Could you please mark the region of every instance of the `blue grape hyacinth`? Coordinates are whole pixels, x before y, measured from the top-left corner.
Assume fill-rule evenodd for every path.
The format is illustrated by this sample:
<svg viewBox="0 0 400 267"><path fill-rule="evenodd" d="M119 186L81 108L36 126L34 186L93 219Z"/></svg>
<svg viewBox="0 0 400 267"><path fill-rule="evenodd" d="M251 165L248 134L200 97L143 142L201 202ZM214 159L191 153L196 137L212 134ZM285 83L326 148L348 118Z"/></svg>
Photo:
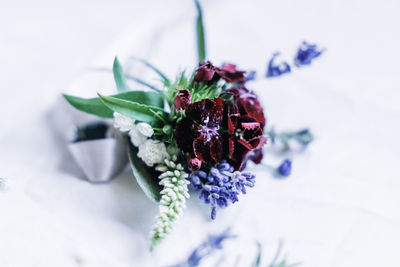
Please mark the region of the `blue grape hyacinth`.
<svg viewBox="0 0 400 267"><path fill-rule="evenodd" d="M296 56L294 60L294 64L298 67L300 67L306 65L310 65L313 60L321 55L325 50L326 49L322 49L318 48L316 44L309 44L308 42L304 41L303 41L299 47Z"/></svg>
<svg viewBox="0 0 400 267"><path fill-rule="evenodd" d="M280 54L279 52L275 52L271 58L268 64L267 72L266 77L268 78L272 77L276 77L284 74L287 73L291 72L291 68L289 64L281 59L280 58Z"/></svg>
<svg viewBox="0 0 400 267"><path fill-rule="evenodd" d="M290 159L286 159L278 166L277 171L280 175L286 177L290 176L292 167L292 161Z"/></svg>
<svg viewBox="0 0 400 267"><path fill-rule="evenodd" d="M223 208L228 206L229 202L234 203L238 201L239 193L246 194L246 187L254 187L255 181L255 175L248 172L244 172L234 171L234 167L225 161L222 162L211 168L209 172L207 173L201 170L195 171L191 173L190 178L193 186L196 190L200 191L199 198L204 200L205 203L211 205L211 219L216 219L216 208L218 207Z"/></svg>

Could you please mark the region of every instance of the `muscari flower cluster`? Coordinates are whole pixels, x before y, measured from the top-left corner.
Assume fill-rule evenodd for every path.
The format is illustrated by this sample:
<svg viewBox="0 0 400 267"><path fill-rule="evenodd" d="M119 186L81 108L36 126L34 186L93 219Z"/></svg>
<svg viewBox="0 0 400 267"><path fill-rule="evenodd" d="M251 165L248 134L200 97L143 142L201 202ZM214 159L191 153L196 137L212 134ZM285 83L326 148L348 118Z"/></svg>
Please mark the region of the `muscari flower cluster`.
<svg viewBox="0 0 400 267"><path fill-rule="evenodd" d="M255 183L255 175L248 172L235 171L233 166L225 161L223 161L214 167L207 173L201 170L191 172L190 179L194 188L200 192L199 198L211 206L211 219L216 219L216 207L224 208L227 207L229 203L234 203L238 201L239 193L246 194L246 187L254 187Z"/></svg>

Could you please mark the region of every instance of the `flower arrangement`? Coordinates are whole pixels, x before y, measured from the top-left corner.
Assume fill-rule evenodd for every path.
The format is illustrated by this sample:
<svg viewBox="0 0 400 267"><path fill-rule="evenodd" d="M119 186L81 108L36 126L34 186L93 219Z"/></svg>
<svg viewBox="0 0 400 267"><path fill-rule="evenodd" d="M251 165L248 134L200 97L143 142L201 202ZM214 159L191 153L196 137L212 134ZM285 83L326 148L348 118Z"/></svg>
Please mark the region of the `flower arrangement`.
<svg viewBox="0 0 400 267"><path fill-rule="evenodd" d="M162 72L146 61L137 59L159 75L163 83L163 88L156 88L137 78L132 79L149 87L152 91L130 91L120 63L116 57L113 66L113 73L118 93L111 96L104 96L99 93L97 98L85 99L64 94L67 101L78 110L92 114L102 118L113 118L113 127L125 136L132 170L137 182L148 197L159 204L159 214L156 218L152 234L151 251L171 232L177 219L182 216L186 200L190 197L188 187L190 183L199 193L199 198L211 207L211 219L216 219L217 208L226 208L229 204L237 202L240 194L246 194L247 190L255 185L255 175L246 170L246 163L250 160L257 164L261 162L263 155L262 148L267 142L267 138L277 139L300 138L298 133L287 136L273 132L265 133L266 120L262 106L256 94L246 87L246 81L250 78L233 64L225 64L219 67L206 60L206 55L202 14L199 3L195 1L198 11L197 24L197 41L199 65L192 73L181 72L175 81L171 81ZM291 163L286 163L281 172L285 177L290 174Z"/></svg>

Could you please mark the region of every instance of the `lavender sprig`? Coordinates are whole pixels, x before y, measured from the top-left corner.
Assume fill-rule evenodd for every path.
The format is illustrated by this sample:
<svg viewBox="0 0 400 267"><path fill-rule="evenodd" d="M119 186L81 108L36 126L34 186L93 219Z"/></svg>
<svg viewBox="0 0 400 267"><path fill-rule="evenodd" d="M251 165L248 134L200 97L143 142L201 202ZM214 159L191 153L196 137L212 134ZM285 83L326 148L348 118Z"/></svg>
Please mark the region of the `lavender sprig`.
<svg viewBox="0 0 400 267"><path fill-rule="evenodd" d="M255 175L247 172L234 171L234 167L225 161L223 161L212 168L211 168L208 174L202 170L196 171L191 173L190 177L193 187L200 192L199 198L204 200L205 203L211 205L211 219L216 219L216 208L218 207L223 208L228 206L229 202L234 203L238 201L239 193L246 194L246 187L254 187L255 181Z"/></svg>

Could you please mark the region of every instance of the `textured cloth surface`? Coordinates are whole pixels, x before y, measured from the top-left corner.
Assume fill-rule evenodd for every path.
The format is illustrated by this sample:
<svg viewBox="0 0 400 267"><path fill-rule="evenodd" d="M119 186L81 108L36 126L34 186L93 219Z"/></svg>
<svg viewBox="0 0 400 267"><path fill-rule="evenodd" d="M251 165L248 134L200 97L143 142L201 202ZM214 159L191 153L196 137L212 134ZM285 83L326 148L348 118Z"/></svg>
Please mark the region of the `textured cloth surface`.
<svg viewBox="0 0 400 267"><path fill-rule="evenodd" d="M140 190L128 169L108 184L93 185L82 179L83 175L69 153L65 143L72 124L96 119L71 110L60 98L61 92L88 97L100 92L106 95L116 91L110 71L93 71L95 67L111 70L113 56L118 55L127 72L156 84L159 80L151 71L129 59L131 55L145 58L174 78L178 70L192 70L196 63L194 24L195 9L191 1L70 1L62 3L41 0L8 2L0 11L0 92L0 176L9 180L8 192L0 192L0 266L163 266L181 261L211 232L218 232L229 226L241 239L228 245L228 251L244 253L240 266L247 266L256 253L255 240L264 244L266 258L273 256L279 239L283 240L291 262L302 261L304 266L400 266L398 251L400 244L400 178L396 168L399 163L400 101L400 38L398 32L400 3L396 1L260 1L218 0L203 1L207 38L208 58L218 65L225 62L236 63L241 69L257 71L257 79L247 85L260 95L268 118L267 126L274 125L277 130L292 130L309 126L317 138L305 153L293 156L293 173L288 179L275 179L262 167L255 167L256 186L229 209L219 211L217 221L209 222L209 207L200 202L194 193L182 218L173 233L151 256L149 252L149 232L158 209ZM291 74L271 79L264 79L268 59L278 49L289 62L293 59L297 46L304 40L317 43L327 48L326 52L310 66L294 70ZM280 158L267 147L264 161L278 165ZM229 255L223 266L233 266ZM132 88L142 88L132 83Z"/></svg>

